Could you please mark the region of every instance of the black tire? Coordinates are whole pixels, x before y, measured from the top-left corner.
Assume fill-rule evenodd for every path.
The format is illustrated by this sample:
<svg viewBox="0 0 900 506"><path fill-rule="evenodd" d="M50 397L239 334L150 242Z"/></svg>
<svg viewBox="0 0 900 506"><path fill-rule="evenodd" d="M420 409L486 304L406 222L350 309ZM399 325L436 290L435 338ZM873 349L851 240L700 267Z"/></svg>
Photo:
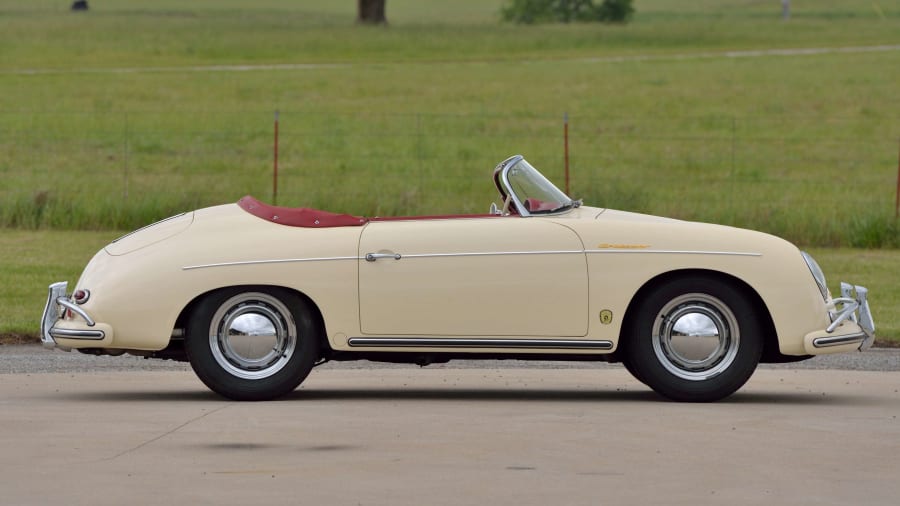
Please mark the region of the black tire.
<svg viewBox="0 0 900 506"><path fill-rule="evenodd" d="M719 400L732 394L746 383L755 370L761 356L763 339L759 317L745 292L723 281L708 277L692 276L668 280L657 286L637 305L635 315L629 319L623 361L635 377L663 396L676 401L707 402Z"/></svg>
<svg viewBox="0 0 900 506"><path fill-rule="evenodd" d="M306 301L295 293L281 288L260 286L246 286L219 290L205 296L196 307L187 326L185 349L191 366L202 382L215 392L230 399L242 401L257 401L274 399L292 391L305 379L319 356L319 342L322 332Z"/></svg>
<svg viewBox="0 0 900 506"><path fill-rule="evenodd" d="M640 376L638 371L634 367L629 359L630 358L626 355L622 357L622 363L628 372L636 379L642 383L646 385L646 383Z"/></svg>

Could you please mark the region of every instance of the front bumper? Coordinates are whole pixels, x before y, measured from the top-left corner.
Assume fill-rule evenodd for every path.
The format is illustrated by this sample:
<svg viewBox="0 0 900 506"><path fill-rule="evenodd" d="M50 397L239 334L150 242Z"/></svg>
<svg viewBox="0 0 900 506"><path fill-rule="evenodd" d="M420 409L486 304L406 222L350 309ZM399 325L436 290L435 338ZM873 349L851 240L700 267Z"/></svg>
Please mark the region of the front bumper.
<svg viewBox="0 0 900 506"><path fill-rule="evenodd" d="M41 322L41 341L45 347L52 348L59 346L58 339L72 340L103 341L107 336L107 330L100 328L90 314L73 302L66 294L68 282L57 282L49 286L49 291ZM77 327L64 326L60 324L67 312L79 317L85 322Z"/></svg>
<svg viewBox="0 0 900 506"><path fill-rule="evenodd" d="M804 341L804 346L809 354L815 354L837 353L857 349L861 352L871 347L875 339L875 326L868 300L868 291L865 287L841 283L841 297L832 299L829 306L829 314L832 323L824 330L817 331L806 335Z"/></svg>

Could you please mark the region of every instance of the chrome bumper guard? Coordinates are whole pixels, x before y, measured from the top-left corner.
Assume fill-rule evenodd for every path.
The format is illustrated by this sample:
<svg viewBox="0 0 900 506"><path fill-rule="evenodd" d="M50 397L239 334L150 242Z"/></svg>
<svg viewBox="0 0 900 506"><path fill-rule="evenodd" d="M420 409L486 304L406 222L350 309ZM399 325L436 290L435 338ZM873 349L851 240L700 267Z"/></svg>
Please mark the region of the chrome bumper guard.
<svg viewBox="0 0 900 506"><path fill-rule="evenodd" d="M41 323L41 340L44 347L52 348L57 346L56 338L95 340L103 340L106 334L101 330L87 330L54 328L55 323L63 316L65 310L69 310L83 319L89 327L94 327L96 324L93 318L85 311L69 299L67 295L67 282L58 282L50 285Z"/></svg>
<svg viewBox="0 0 900 506"><path fill-rule="evenodd" d="M858 324L864 334L856 334L847 336L818 338L813 342L816 347L836 346L853 342L862 341L858 350L862 351L871 347L875 338L875 326L867 298L868 290L864 287L841 282L841 297L832 300L835 311L831 313L832 323L826 328L826 332L831 333L847 320Z"/></svg>

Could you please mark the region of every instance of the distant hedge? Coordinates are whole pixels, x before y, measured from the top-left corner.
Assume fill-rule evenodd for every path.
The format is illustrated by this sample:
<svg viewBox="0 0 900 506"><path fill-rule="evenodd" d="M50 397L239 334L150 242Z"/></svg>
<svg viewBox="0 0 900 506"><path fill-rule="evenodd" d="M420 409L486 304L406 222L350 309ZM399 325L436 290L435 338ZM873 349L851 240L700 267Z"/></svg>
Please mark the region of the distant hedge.
<svg viewBox="0 0 900 506"><path fill-rule="evenodd" d="M509 0L501 10L501 15L505 21L526 24L557 22L567 23L577 22L627 23L633 15L634 11L631 0L603 0L599 5L595 5L593 0Z"/></svg>

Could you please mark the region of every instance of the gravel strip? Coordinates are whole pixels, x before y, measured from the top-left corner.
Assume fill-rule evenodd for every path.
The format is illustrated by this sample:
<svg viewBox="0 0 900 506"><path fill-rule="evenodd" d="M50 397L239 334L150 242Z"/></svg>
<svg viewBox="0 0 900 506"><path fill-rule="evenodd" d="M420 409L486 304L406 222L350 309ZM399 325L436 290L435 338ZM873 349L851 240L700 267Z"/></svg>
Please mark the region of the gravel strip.
<svg viewBox="0 0 900 506"><path fill-rule="evenodd" d="M165 371L190 371L190 366L186 363L164 360L155 360L126 355L116 357L87 355L76 352L65 352L45 349L39 345L0 345L0 374L79 373L140 370ZM878 371L900 371L900 348L873 348L865 352L819 356L805 361L786 364L762 364L760 368L781 369L828 369ZM619 364L608 364L601 362L544 362L509 360L483 360L477 361L458 360L443 364L434 364L431 368L480 369L526 368L560 369L569 368L575 369L623 367ZM418 368L418 366L406 364L385 364L366 361L349 362L330 362L319 367L326 369Z"/></svg>

